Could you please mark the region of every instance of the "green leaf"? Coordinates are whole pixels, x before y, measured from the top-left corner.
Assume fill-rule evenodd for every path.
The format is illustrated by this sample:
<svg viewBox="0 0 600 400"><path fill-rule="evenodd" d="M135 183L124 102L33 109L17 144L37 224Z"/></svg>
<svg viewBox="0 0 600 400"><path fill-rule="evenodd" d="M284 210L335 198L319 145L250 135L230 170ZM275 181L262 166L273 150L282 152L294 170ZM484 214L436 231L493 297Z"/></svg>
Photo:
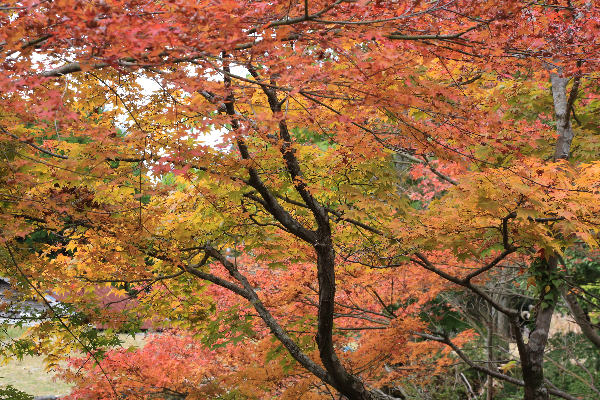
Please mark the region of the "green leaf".
<svg viewBox="0 0 600 400"><path fill-rule="evenodd" d="M35 396L30 395L15 388L11 385L8 385L4 388L0 388L0 400L32 400Z"/></svg>
<svg viewBox="0 0 600 400"><path fill-rule="evenodd" d="M465 252L457 255L456 257L458 261L463 262L468 259L468 258L472 256L470 253L466 252Z"/></svg>

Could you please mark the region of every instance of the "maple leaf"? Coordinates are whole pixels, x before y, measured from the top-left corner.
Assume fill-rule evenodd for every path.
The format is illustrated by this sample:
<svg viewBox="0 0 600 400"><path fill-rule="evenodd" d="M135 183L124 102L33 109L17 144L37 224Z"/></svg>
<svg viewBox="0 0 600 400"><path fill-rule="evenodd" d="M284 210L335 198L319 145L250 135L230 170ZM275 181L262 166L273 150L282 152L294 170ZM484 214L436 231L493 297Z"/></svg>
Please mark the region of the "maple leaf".
<svg viewBox="0 0 600 400"><path fill-rule="evenodd" d="M590 249L598 247L600 160L596 116L600 107L596 75L598 8L583 2L559 2L551 7L524 1L447 3L362 1L260 2L250 5L238 0L203 2L183 0L172 3L104 0L95 2L26 2L24 10L1 9L0 126L0 237L11 262L6 274L15 281L28 283L31 293L79 293L70 300L87 314L79 319L45 321L33 329L37 348L53 365L60 353L87 346L85 325L92 323L133 331L146 318L175 330L151 340L144 348L131 352L98 348L107 357L105 372L116 385L110 386L99 365L73 359L73 369L85 368L85 378L64 370L65 378L78 383L74 397L112 397L134 392L150 398L162 388L203 398L229 396L275 398L326 398L371 399L413 380L422 388L443 376L455 376L456 355L480 373L528 387L529 392L571 398L542 379L544 350L549 333L544 323L519 350L522 381L488 368L495 363L492 349L481 366L455 349L481 340L464 327L450 335L438 313L458 313L471 322L473 304L485 304L486 322L474 321L473 327L489 331L492 342L498 338L489 320L518 317L514 299L487 292L506 282L525 283L516 271L530 271L528 286L545 288L534 300L543 305L534 317L549 322L557 306L543 296L554 297L560 256L584 241ZM102 307L95 285L137 297L136 306L121 313ZM216 149L201 142L203 137L220 131L222 140ZM510 288L518 296L531 296L521 284ZM537 249L543 249L545 263L538 265ZM134 371L138 379L121 379Z"/></svg>

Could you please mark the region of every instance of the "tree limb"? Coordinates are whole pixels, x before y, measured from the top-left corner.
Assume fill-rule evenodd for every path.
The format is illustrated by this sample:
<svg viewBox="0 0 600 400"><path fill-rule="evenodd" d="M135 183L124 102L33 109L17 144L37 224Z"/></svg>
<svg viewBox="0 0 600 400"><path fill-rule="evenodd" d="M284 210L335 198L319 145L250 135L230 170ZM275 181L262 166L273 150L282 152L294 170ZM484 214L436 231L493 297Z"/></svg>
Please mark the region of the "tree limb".
<svg viewBox="0 0 600 400"><path fill-rule="evenodd" d="M447 345L466 363L475 370L496 378L500 379L517 386L524 387L525 383L522 381L512 377L479 365L474 362L455 344L447 337L442 337L421 333L416 333L416 335L426 339L436 341ZM553 389L548 389L549 393L555 396L563 398L567 400L578 400L577 398L559 390Z"/></svg>

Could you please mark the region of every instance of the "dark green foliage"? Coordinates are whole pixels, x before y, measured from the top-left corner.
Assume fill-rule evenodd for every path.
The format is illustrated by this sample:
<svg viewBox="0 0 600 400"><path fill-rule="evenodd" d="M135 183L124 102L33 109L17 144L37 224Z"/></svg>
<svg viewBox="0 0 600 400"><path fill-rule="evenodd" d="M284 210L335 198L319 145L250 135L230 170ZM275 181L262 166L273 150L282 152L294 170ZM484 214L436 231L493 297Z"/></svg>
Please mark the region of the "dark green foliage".
<svg viewBox="0 0 600 400"><path fill-rule="evenodd" d="M28 394L18 390L11 385L7 385L6 387L0 388L0 400L33 400L34 396Z"/></svg>
<svg viewBox="0 0 600 400"><path fill-rule="evenodd" d="M434 381L427 385L417 384L412 384L409 380L403 384L403 389L410 399L437 400L465 400L470 398L467 392L467 388L457 368L452 374L437 376ZM391 388L382 388L383 393L401 398L397 389ZM466 370L463 374L467 374ZM468 378L470 382L472 380Z"/></svg>
<svg viewBox="0 0 600 400"><path fill-rule="evenodd" d="M27 251L32 252L32 253L42 251L46 245L66 244L67 242L61 235L54 232L42 229L30 233L21 239L17 239L17 243L23 244Z"/></svg>
<svg viewBox="0 0 600 400"><path fill-rule="evenodd" d="M319 133L305 128L295 127L290 130L295 140L299 142L304 144L311 143L324 150L332 146L333 144L329 136L323 133Z"/></svg>
<svg viewBox="0 0 600 400"><path fill-rule="evenodd" d="M593 251L583 247L574 247L565 252L563 263L566 268L568 277L566 280L569 286L577 286L582 289L579 294L579 303L584 311L589 314L592 322L597 322L600 309L600 255L597 250Z"/></svg>
<svg viewBox="0 0 600 400"><path fill-rule="evenodd" d="M596 399L598 395L584 381L591 381L590 373L596 383L600 378L600 350L592 344L581 334L569 333L564 335L557 335L549 340L549 349L551 349L547 354L548 359L555 362L548 361L544 364L546 377L560 389L568 393L585 398Z"/></svg>
<svg viewBox="0 0 600 400"><path fill-rule="evenodd" d="M437 298L425 307L426 311L420 313L420 319L429 323L429 329L436 331L440 331L452 334L456 334L472 327L469 324L465 323L460 313L454 310L449 306L447 301L443 297L439 296Z"/></svg>
<svg viewBox="0 0 600 400"><path fill-rule="evenodd" d="M597 284L600 282L600 255L597 251L593 252L586 248L579 247L575 247L565 252L564 263L569 273L572 277L570 281L578 285L591 285L595 286L594 291L598 294L600 294L600 285Z"/></svg>

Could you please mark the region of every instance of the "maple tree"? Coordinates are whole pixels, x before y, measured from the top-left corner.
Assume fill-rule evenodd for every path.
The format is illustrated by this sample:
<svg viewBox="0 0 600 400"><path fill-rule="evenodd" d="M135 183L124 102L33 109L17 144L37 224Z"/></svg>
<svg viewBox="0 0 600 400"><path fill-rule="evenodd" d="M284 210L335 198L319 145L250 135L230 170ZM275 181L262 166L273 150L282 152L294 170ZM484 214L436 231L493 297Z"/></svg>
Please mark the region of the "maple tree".
<svg viewBox="0 0 600 400"><path fill-rule="evenodd" d="M219 300L235 295L233 314L253 320L246 346L256 346L254 365L269 365L266 354L272 336L281 344L277 358L293 358L300 378L278 370L282 387L306 378L305 392L318 397L335 391L349 399L397 398L406 369L418 374L425 358L437 374L451 355L439 356L440 349L451 350L474 370L524 388L524 399L576 398L544 380L544 356L551 318L563 296L589 340L598 344L598 334L584 318L575 289L568 288L560 260L566 249L579 245L598 247L598 127L592 117L597 109L596 71L598 7L587 1L505 2L335 1L76 1L16 1L0 6L1 41L0 98L2 159L0 191L4 274L15 278L35 297L51 290L71 297L77 314L52 313L55 319L37 325L37 351L45 352L51 364L64 349L76 345L92 352L102 341L85 327L91 319L114 329L147 318L220 342L228 328L226 314L214 314ZM522 380L475 361L460 349L470 332L454 337L417 317L439 293L453 289L471 293L509 321L517 342ZM485 284L520 265L535 300L534 324L526 339L517 320L521 311L497 300ZM120 315L98 306L92 288L97 284L114 285L115 293L134 293L141 305ZM42 230L54 238L48 246L21 246L23 239ZM202 142L205 134L222 131L222 144L214 148ZM210 353L199 365L199 374L214 374ZM349 340L357 343L356 351L343 351ZM109 382L112 372L99 365ZM238 253L246 254L245 262L237 262ZM178 176L172 184L160 178ZM245 372L231 364L236 376Z"/></svg>
<svg viewBox="0 0 600 400"><path fill-rule="evenodd" d="M71 368L64 369L63 377L75 383L78 389L71 395L73 399L96 397L108 399L116 388L117 392L140 396L162 393L185 393L186 398L217 398L229 396L235 398L320 398L331 395L325 385L286 355L283 347L274 343L268 329L252 317L252 311L234 295L218 287L210 287L211 298L218 299L216 314L207 327L174 332L154 336L148 344L138 350L122 350L109 353L101 363L102 369L87 357L71 359ZM389 388L389 384L408 376L416 383L425 384L445 371L445 367L454 361L437 343L427 342L416 343L408 340L410 330L423 324L411 317L415 310L424 309L428 298L435 297L440 288L432 274L421 274L421 284L401 296L407 301L420 295L419 301L404 309L399 309L386 314L380 312L381 305L372 304L371 309L353 310L352 304L370 304L363 297L382 296L388 298L391 285L375 289L365 283L368 272L354 269L342 274L339 289L356 296L336 318L339 331L335 342L343 351L340 357L354 369L360 369L374 380L383 374L388 375L379 383ZM249 276L250 284L269 294L264 304L274 312L279 322L308 355L318 357L312 339L315 333L314 312L318 300L316 287L306 272L312 265L295 265L285 270L274 270L263 263L254 262L251 268L255 273ZM403 367L391 375L384 372L395 364ZM298 282L300 285L281 288L281 282ZM249 265L249 260L243 257L238 260L239 265ZM469 339L468 333L457 340L464 342ZM396 281L396 285L407 287L407 282ZM363 334L358 336L350 333L362 329ZM392 315L403 317L403 321L392 319ZM200 334L202 339L194 338L193 334ZM157 368L146 368L149 363ZM201 347L209 342L213 345Z"/></svg>

